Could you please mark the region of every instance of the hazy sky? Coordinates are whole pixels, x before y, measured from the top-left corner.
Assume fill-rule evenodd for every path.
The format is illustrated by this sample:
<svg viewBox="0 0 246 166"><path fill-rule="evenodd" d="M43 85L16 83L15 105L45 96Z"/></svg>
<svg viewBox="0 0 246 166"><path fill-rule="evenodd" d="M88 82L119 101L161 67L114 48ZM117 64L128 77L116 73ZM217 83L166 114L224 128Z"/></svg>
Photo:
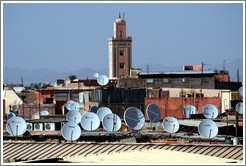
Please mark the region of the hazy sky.
<svg viewBox="0 0 246 166"><path fill-rule="evenodd" d="M215 64L232 61L243 56L243 4L239 3L200 3L196 4L184 3L163 3L153 4L149 3L133 4L97 4L87 4L81 3L71 4L67 3L63 4L37 3L30 4L26 3L12 3L3 5L3 61L4 67L13 68L36 69L43 68L58 71L67 71L82 68L87 68L100 69L108 66L108 37L113 36L113 23L118 17L120 12L125 14L125 18L127 25L127 35L133 37L133 67L139 67L148 64L161 64L169 66L181 66L184 64L199 64L202 62L210 64Z"/></svg>

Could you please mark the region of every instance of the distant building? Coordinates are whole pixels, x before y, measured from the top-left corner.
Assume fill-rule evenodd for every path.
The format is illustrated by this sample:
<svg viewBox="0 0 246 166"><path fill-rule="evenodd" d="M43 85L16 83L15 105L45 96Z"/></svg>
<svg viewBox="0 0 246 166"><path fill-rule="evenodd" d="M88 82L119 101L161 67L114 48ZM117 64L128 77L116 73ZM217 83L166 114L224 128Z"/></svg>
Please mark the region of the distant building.
<svg viewBox="0 0 246 166"><path fill-rule="evenodd" d="M114 36L109 38L108 45L109 43L109 78L116 78L130 76L130 71L132 64L132 38L127 36L126 31L126 23L124 19L119 16L120 17L116 19L114 23Z"/></svg>

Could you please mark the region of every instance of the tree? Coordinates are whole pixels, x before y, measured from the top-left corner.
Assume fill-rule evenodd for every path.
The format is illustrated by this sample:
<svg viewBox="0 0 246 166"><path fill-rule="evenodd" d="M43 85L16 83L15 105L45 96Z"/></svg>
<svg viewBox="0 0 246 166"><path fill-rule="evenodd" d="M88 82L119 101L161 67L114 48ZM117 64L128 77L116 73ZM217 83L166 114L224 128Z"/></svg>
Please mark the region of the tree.
<svg viewBox="0 0 246 166"><path fill-rule="evenodd" d="M75 75L71 75L67 77L71 80L69 81L74 81L72 80L79 78Z"/></svg>

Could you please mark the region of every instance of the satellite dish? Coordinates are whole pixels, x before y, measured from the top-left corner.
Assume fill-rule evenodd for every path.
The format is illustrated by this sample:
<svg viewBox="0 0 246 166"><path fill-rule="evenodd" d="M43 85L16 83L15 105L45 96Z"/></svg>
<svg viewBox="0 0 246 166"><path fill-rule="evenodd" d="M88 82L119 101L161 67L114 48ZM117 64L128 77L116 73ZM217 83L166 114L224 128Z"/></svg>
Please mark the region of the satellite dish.
<svg viewBox="0 0 246 166"><path fill-rule="evenodd" d="M243 114L243 102L240 102L236 104L236 109L235 107L236 111L240 114Z"/></svg>
<svg viewBox="0 0 246 166"><path fill-rule="evenodd" d="M100 120L98 116L96 116L98 115L92 112L88 112L84 114L81 119L81 125L84 130L91 131L96 130L100 125Z"/></svg>
<svg viewBox="0 0 246 166"><path fill-rule="evenodd" d="M160 118L160 112L159 107L155 104L149 104L146 109L146 113L149 120L153 123L155 123L159 122Z"/></svg>
<svg viewBox="0 0 246 166"><path fill-rule="evenodd" d="M109 81L108 77L104 75L101 75L97 77L97 83L102 86L107 85Z"/></svg>
<svg viewBox="0 0 246 166"><path fill-rule="evenodd" d="M198 114L198 112L195 106L192 105L188 105L184 107L183 113L185 118L190 118L191 114Z"/></svg>
<svg viewBox="0 0 246 166"><path fill-rule="evenodd" d="M239 95L242 96L243 96L243 86L241 86L238 90Z"/></svg>
<svg viewBox="0 0 246 166"><path fill-rule="evenodd" d="M92 112L96 114L98 109L98 107L97 106L93 106L90 108L90 112Z"/></svg>
<svg viewBox="0 0 246 166"><path fill-rule="evenodd" d="M42 112L41 110L40 115L45 116L49 115L49 112L46 110L43 111Z"/></svg>
<svg viewBox="0 0 246 166"><path fill-rule="evenodd" d="M92 75L96 78L100 75L97 73L95 73Z"/></svg>
<svg viewBox="0 0 246 166"><path fill-rule="evenodd" d="M17 112L18 108L18 105L12 105L11 108L12 113L13 112Z"/></svg>
<svg viewBox="0 0 246 166"><path fill-rule="evenodd" d="M138 108L134 107L129 107L124 113L124 120L127 126L132 129L136 130L140 130L144 126L145 122L144 116L143 114Z"/></svg>
<svg viewBox="0 0 246 166"><path fill-rule="evenodd" d="M97 110L97 114L101 122L102 120L103 122L103 118L108 114L111 114L113 112L107 107L101 107Z"/></svg>
<svg viewBox="0 0 246 166"><path fill-rule="evenodd" d="M11 118L7 121L6 128L9 134L13 136L19 136L25 133L27 128L27 126L26 122L23 118L19 117L13 117Z"/></svg>
<svg viewBox="0 0 246 166"><path fill-rule="evenodd" d="M103 119L102 123L103 127L106 131L112 132L117 131L121 128L121 121L120 117L116 114L111 113L111 114L106 115Z"/></svg>
<svg viewBox="0 0 246 166"><path fill-rule="evenodd" d="M72 100L70 100L66 103L65 107L69 110L75 110L79 111L81 107L80 107L79 103Z"/></svg>
<svg viewBox="0 0 246 166"><path fill-rule="evenodd" d="M73 141L77 140L80 136L81 134L81 130L78 124L76 124L72 122L70 122L66 123L63 127L62 126L61 133L64 139L69 141Z"/></svg>
<svg viewBox="0 0 246 166"><path fill-rule="evenodd" d="M218 115L218 111L217 107L212 104L208 104L204 106L203 111L204 116L208 119L215 119Z"/></svg>
<svg viewBox="0 0 246 166"><path fill-rule="evenodd" d="M198 130L199 133L202 137L210 139L210 138L214 138L218 133L218 127L214 121L209 119L205 119L203 120L199 123Z"/></svg>
<svg viewBox="0 0 246 166"><path fill-rule="evenodd" d="M179 123L177 119L173 117L167 116L169 117L167 117L164 119L162 124L165 131L169 133L176 133L179 129Z"/></svg>
<svg viewBox="0 0 246 166"><path fill-rule="evenodd" d="M10 112L7 114L7 120L8 120L13 117L17 117L16 116L14 113Z"/></svg>
<svg viewBox="0 0 246 166"><path fill-rule="evenodd" d="M69 122L73 122L77 124L81 122L81 117L82 117L81 113L75 110L70 110L66 115L66 120Z"/></svg>

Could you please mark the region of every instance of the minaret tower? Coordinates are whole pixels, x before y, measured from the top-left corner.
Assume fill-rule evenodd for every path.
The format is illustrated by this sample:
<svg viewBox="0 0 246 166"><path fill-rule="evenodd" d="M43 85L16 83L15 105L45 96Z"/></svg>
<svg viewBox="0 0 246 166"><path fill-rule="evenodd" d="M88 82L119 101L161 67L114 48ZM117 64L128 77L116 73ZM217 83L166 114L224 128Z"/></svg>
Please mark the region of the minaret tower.
<svg viewBox="0 0 246 166"><path fill-rule="evenodd" d="M132 38L127 36L126 33L126 23L123 17L122 19L120 14L119 13L119 18L116 19L114 23L114 36L109 38L109 78L114 78L125 77L130 76L130 70L132 66Z"/></svg>

